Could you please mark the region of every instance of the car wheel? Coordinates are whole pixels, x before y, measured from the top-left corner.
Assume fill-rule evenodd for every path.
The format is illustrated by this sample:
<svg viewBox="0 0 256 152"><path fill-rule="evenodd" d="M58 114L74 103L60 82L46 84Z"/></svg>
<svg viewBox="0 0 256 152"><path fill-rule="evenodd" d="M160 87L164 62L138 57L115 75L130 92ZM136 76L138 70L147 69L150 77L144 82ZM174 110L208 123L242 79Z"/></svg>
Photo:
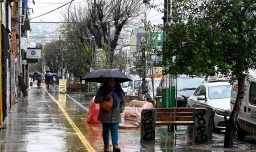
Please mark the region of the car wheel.
<svg viewBox="0 0 256 152"><path fill-rule="evenodd" d="M243 140L245 137L245 132L242 130L241 129L238 124L238 122L235 122L234 134L234 138L238 140Z"/></svg>

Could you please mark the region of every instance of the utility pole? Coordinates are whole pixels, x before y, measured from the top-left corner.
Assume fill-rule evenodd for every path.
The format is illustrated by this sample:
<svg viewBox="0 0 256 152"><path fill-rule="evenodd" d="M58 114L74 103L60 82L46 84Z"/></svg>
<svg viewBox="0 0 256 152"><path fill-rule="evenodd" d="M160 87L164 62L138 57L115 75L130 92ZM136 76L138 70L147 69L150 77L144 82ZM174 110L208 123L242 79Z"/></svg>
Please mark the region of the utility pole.
<svg viewBox="0 0 256 152"><path fill-rule="evenodd" d="M108 30L108 34L107 32L108 36L108 43L109 57L109 68L112 68L112 64L111 59L112 55L110 54L112 54L111 49L111 44L110 31L110 22L107 22Z"/></svg>
<svg viewBox="0 0 256 152"><path fill-rule="evenodd" d="M1 95L0 102L0 128L4 127L3 126L4 119L3 116L3 99L2 97L4 96L3 85L3 71L1 66L0 71L0 97ZM2 24L0 27L0 40L2 43ZM2 22L2 9L3 5L1 5L0 8L0 18ZM0 53L0 65L3 65L2 60L2 53ZM0 44L0 49L2 52L2 44Z"/></svg>
<svg viewBox="0 0 256 152"><path fill-rule="evenodd" d="M167 108L170 107L176 107L176 98L177 94L176 89L177 83L176 79L174 75L172 75L166 74L168 75L164 75L164 79L166 83L164 86L166 86L162 91L162 98L163 104L162 106ZM172 13L171 7L173 4L173 0L164 0L164 15L163 19L164 25L165 26L171 23L172 19L171 17ZM170 64L173 62L168 58L168 57L164 55L166 53L163 53L163 67L164 69L168 69ZM163 36L164 40L166 40L167 31L163 31L164 35Z"/></svg>

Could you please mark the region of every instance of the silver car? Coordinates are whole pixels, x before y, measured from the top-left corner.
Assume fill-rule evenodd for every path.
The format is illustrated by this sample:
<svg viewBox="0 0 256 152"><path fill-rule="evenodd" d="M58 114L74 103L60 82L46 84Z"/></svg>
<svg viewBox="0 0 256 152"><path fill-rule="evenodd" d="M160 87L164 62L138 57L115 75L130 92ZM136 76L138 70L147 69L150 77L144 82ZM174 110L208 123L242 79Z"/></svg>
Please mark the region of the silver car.
<svg viewBox="0 0 256 152"><path fill-rule="evenodd" d="M196 89L193 95L188 98L187 107L194 107L198 106L211 107L215 112L213 125L213 129L217 129L222 130L220 129L225 129L225 123L224 116L227 116L228 119L230 114L230 109L231 89L231 84L227 81L212 81L208 82L205 82Z"/></svg>

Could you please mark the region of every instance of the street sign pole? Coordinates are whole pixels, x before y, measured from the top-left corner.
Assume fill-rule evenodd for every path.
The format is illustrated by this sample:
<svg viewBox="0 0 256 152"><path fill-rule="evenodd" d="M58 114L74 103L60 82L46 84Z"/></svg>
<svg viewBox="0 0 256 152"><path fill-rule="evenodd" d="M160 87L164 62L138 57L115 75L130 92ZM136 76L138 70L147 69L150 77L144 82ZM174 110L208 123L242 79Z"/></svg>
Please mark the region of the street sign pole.
<svg viewBox="0 0 256 152"><path fill-rule="evenodd" d="M166 82L165 86L162 91L163 91L162 98L163 99L162 103L164 108L175 107L177 106L176 101L176 83L176 77L172 75L166 74L168 75L164 75L165 82ZM170 18L171 12L170 14L171 9L170 9L172 4L171 4L170 0L164 0L164 18L163 16L164 25L168 25L171 21L171 16ZM165 70L169 70L170 64L172 64L173 61L168 58L165 55L165 53L163 53L163 66ZM164 33L163 38L164 36L164 41L166 39L167 31L162 32Z"/></svg>

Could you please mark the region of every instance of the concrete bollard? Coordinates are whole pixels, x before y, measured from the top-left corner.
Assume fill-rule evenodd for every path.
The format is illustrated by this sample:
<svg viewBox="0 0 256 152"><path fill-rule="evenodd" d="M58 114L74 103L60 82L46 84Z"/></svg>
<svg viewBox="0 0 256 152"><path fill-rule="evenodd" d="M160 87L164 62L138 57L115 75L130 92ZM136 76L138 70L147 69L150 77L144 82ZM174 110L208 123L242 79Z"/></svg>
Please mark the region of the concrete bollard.
<svg viewBox="0 0 256 152"><path fill-rule="evenodd" d="M155 120L156 110L154 109L143 109L141 113L141 131L140 140L141 142L146 141L154 141L155 139Z"/></svg>
<svg viewBox="0 0 256 152"><path fill-rule="evenodd" d="M197 145L197 143L203 144L201 143L207 143L212 140L212 109L210 108L197 108L197 106L194 110L194 141Z"/></svg>

